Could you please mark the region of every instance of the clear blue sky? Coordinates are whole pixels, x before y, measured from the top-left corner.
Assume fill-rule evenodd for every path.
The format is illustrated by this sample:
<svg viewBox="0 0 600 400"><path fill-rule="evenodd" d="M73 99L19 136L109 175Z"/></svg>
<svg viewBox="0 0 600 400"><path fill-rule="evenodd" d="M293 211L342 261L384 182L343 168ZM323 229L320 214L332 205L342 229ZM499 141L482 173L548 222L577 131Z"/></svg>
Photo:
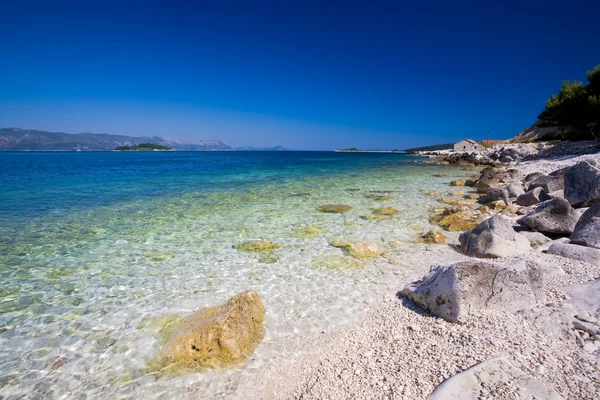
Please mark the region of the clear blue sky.
<svg viewBox="0 0 600 400"><path fill-rule="evenodd" d="M17 127L74 133L83 132L166 136L182 140L221 139L233 145L282 145L294 149L332 149L341 147L398 148L455 141L464 137L484 139L489 129L493 139L509 138L534 122L546 99L558 89L562 80L585 80L585 72L600 62L599 1L488 1L466 2L432 1L363 1L278 1L134 2L123 0L118 2L4 1L1 8L0 39L0 127Z"/></svg>

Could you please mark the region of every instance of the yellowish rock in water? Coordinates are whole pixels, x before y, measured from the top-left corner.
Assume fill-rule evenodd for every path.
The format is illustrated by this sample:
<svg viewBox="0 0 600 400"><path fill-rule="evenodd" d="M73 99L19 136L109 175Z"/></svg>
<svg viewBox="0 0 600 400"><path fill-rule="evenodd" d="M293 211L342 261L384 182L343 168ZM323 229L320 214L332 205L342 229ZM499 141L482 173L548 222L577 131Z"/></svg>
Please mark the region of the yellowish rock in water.
<svg viewBox="0 0 600 400"><path fill-rule="evenodd" d="M424 228L420 225L416 224L413 224L409 225L409 227L411 230L419 231L423 229Z"/></svg>
<svg viewBox="0 0 600 400"><path fill-rule="evenodd" d="M377 258L381 254L381 250L374 243L368 242L359 242L337 241L331 242L332 246L340 248L350 255L357 259L362 260L371 260Z"/></svg>
<svg viewBox="0 0 600 400"><path fill-rule="evenodd" d="M447 177L447 174L441 173L438 173L433 175L436 177Z"/></svg>
<svg viewBox="0 0 600 400"><path fill-rule="evenodd" d="M260 253L266 253L271 252L281 247L281 245L277 243L265 240L255 240L253 241L245 242L235 246L235 248L239 250Z"/></svg>
<svg viewBox="0 0 600 400"><path fill-rule="evenodd" d="M451 205L464 206L470 206L474 204L474 201L466 200L462 200L454 198L446 197L447 198L443 198L439 199L440 202Z"/></svg>
<svg viewBox="0 0 600 400"><path fill-rule="evenodd" d="M450 185L453 186L465 186L465 180L463 179L458 179L450 182Z"/></svg>
<svg viewBox="0 0 600 400"><path fill-rule="evenodd" d="M361 215L360 218L367 220L375 221L388 220L392 217L389 215Z"/></svg>
<svg viewBox="0 0 600 400"><path fill-rule="evenodd" d="M424 243L433 244L445 244L446 242L446 237L441 231L431 230L426 233L420 236L420 241Z"/></svg>
<svg viewBox="0 0 600 400"><path fill-rule="evenodd" d="M321 206L317 207L317 211L318 211L326 213L343 213L348 212L351 208L351 207L347 205L335 204L328 204Z"/></svg>
<svg viewBox="0 0 600 400"><path fill-rule="evenodd" d="M453 191L453 195L460 196L464 194L465 193L461 190L458 191L454 192Z"/></svg>
<svg viewBox="0 0 600 400"><path fill-rule="evenodd" d="M263 323L265 314L265 308L258 294L253 291L246 291L235 296L225 303L218 306L203 308L181 321L173 330L172 335L158 356L150 362L149 369L153 372L171 373L205 369L210 368L223 368L240 364L250 356L262 338L264 333Z"/></svg>
<svg viewBox="0 0 600 400"><path fill-rule="evenodd" d="M399 211L396 209L392 207L383 207L381 208L377 208L372 210L372 213L375 215L385 216L389 216L397 214Z"/></svg>
<svg viewBox="0 0 600 400"><path fill-rule="evenodd" d="M162 346L172 337L174 330L181 321L183 316L177 315L165 315L163 316L149 318L142 320L138 328L144 332L157 338L157 339Z"/></svg>
<svg viewBox="0 0 600 400"><path fill-rule="evenodd" d="M470 194L465 194L463 197L466 199L476 200L480 198L485 195L480 194L468 193Z"/></svg>
<svg viewBox="0 0 600 400"><path fill-rule="evenodd" d="M315 238L320 236L326 232L326 229L322 227L318 226L308 226L300 228L299 228L295 230L292 232L292 236L300 238Z"/></svg>
<svg viewBox="0 0 600 400"><path fill-rule="evenodd" d="M460 222L456 223L453 223L447 226L448 231L453 232L460 232L470 230L474 228L478 225L476 222Z"/></svg>
<svg viewBox="0 0 600 400"><path fill-rule="evenodd" d="M363 264L355 259L346 256L334 254L326 254L328 255L319 256L314 259L312 263L313 268L318 269L336 270L343 271L360 270L364 268Z"/></svg>
<svg viewBox="0 0 600 400"><path fill-rule="evenodd" d="M393 198L394 197L390 195L386 195L370 194L372 195L368 195L367 198L378 201L383 201L392 200Z"/></svg>
<svg viewBox="0 0 600 400"><path fill-rule="evenodd" d="M426 191L424 194L431 197L434 197L438 195L436 192L432 191Z"/></svg>

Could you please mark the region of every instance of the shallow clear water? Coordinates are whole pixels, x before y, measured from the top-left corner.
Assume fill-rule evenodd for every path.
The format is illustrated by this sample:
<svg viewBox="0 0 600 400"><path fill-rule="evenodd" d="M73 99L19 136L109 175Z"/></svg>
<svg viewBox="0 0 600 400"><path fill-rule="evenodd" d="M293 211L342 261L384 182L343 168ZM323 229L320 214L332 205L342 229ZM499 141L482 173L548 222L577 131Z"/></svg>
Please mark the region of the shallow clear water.
<svg viewBox="0 0 600 400"><path fill-rule="evenodd" d="M432 177L441 167L413 164L414 158L396 154L359 154L316 152L171 152L107 153L0 153L0 396L39 398L77 398L134 397L149 398L245 396L237 391L240 380L250 380L261 367L292 361L313 350L304 343L307 336L339 330L358 320L361 311L382 293L397 289L407 265L401 259L417 245L410 243L420 227L427 227L427 209L436 200L423 194L424 189L448 193L447 178ZM149 317L188 313L202 307L220 303L248 288L259 292L267 309L266 336L246 365L229 370L159 378L145 372L146 363L161 349L156 339L139 329L140 322ZM356 271L322 270L313 261L327 254L343 254L328 243L335 239L372 241L389 254ZM257 255L238 251L232 246L253 238L271 240L284 246L275 252L277 261L265 264ZM387 221L370 221L360 218L381 206L393 206L401 212ZM349 204L353 209L345 214L322 214L314 208L328 203ZM300 238L294 231L305 226L322 226L326 233L316 238ZM391 194L392 200L378 201L367 198L369 194ZM466 171L454 170L455 175L468 175Z"/></svg>

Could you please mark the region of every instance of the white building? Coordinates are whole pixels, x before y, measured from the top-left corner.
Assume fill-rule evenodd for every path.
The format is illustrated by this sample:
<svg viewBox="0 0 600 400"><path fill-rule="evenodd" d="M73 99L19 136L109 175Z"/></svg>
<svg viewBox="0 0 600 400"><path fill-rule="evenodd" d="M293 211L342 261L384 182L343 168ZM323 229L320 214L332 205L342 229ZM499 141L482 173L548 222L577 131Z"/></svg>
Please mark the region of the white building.
<svg viewBox="0 0 600 400"><path fill-rule="evenodd" d="M454 152L479 152L484 151L484 147L482 145L475 141L470 139L463 139L463 140L455 144L454 145Z"/></svg>

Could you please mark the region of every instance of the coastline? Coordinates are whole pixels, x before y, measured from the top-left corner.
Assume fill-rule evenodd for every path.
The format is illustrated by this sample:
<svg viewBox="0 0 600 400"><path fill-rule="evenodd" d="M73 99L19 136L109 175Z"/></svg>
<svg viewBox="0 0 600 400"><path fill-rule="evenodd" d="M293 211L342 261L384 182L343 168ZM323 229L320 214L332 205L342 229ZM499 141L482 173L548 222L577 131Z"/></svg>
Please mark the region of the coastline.
<svg viewBox="0 0 600 400"><path fill-rule="evenodd" d="M543 252L539 249L533 249L518 257L501 258L496 261L524 260L562 267L564 274L550 280L544 285L545 304L520 314L482 310L462 324L453 324L423 311L401 294L402 287L420 278L436 265L446 265L465 260L479 260L460 253L459 232L444 232L448 241L446 245L424 244L412 255L410 269L403 276L396 293L387 293L363 314L360 322L348 330L313 339L330 349L317 357L306 358L281 368L265 371L260 378L256 397L274 399L288 398L321 399L367 398L424 399L443 381L483 361L500 356L505 357L520 370L558 391L566 398L592 399L597 395L599 388L599 370L597 354L584 351L575 339L567 316L573 313L569 298L562 289L566 286L583 284L600 277L600 266ZM517 168L525 175L535 172L548 173L590 159L600 162L600 154L596 153L506 163L506 169ZM501 391L492 391L480 398L504 398ZM516 226L517 216L501 210L498 214L508 217ZM514 387L503 394L514 393ZM462 188L448 186L449 190ZM448 176L448 183L455 177Z"/></svg>

